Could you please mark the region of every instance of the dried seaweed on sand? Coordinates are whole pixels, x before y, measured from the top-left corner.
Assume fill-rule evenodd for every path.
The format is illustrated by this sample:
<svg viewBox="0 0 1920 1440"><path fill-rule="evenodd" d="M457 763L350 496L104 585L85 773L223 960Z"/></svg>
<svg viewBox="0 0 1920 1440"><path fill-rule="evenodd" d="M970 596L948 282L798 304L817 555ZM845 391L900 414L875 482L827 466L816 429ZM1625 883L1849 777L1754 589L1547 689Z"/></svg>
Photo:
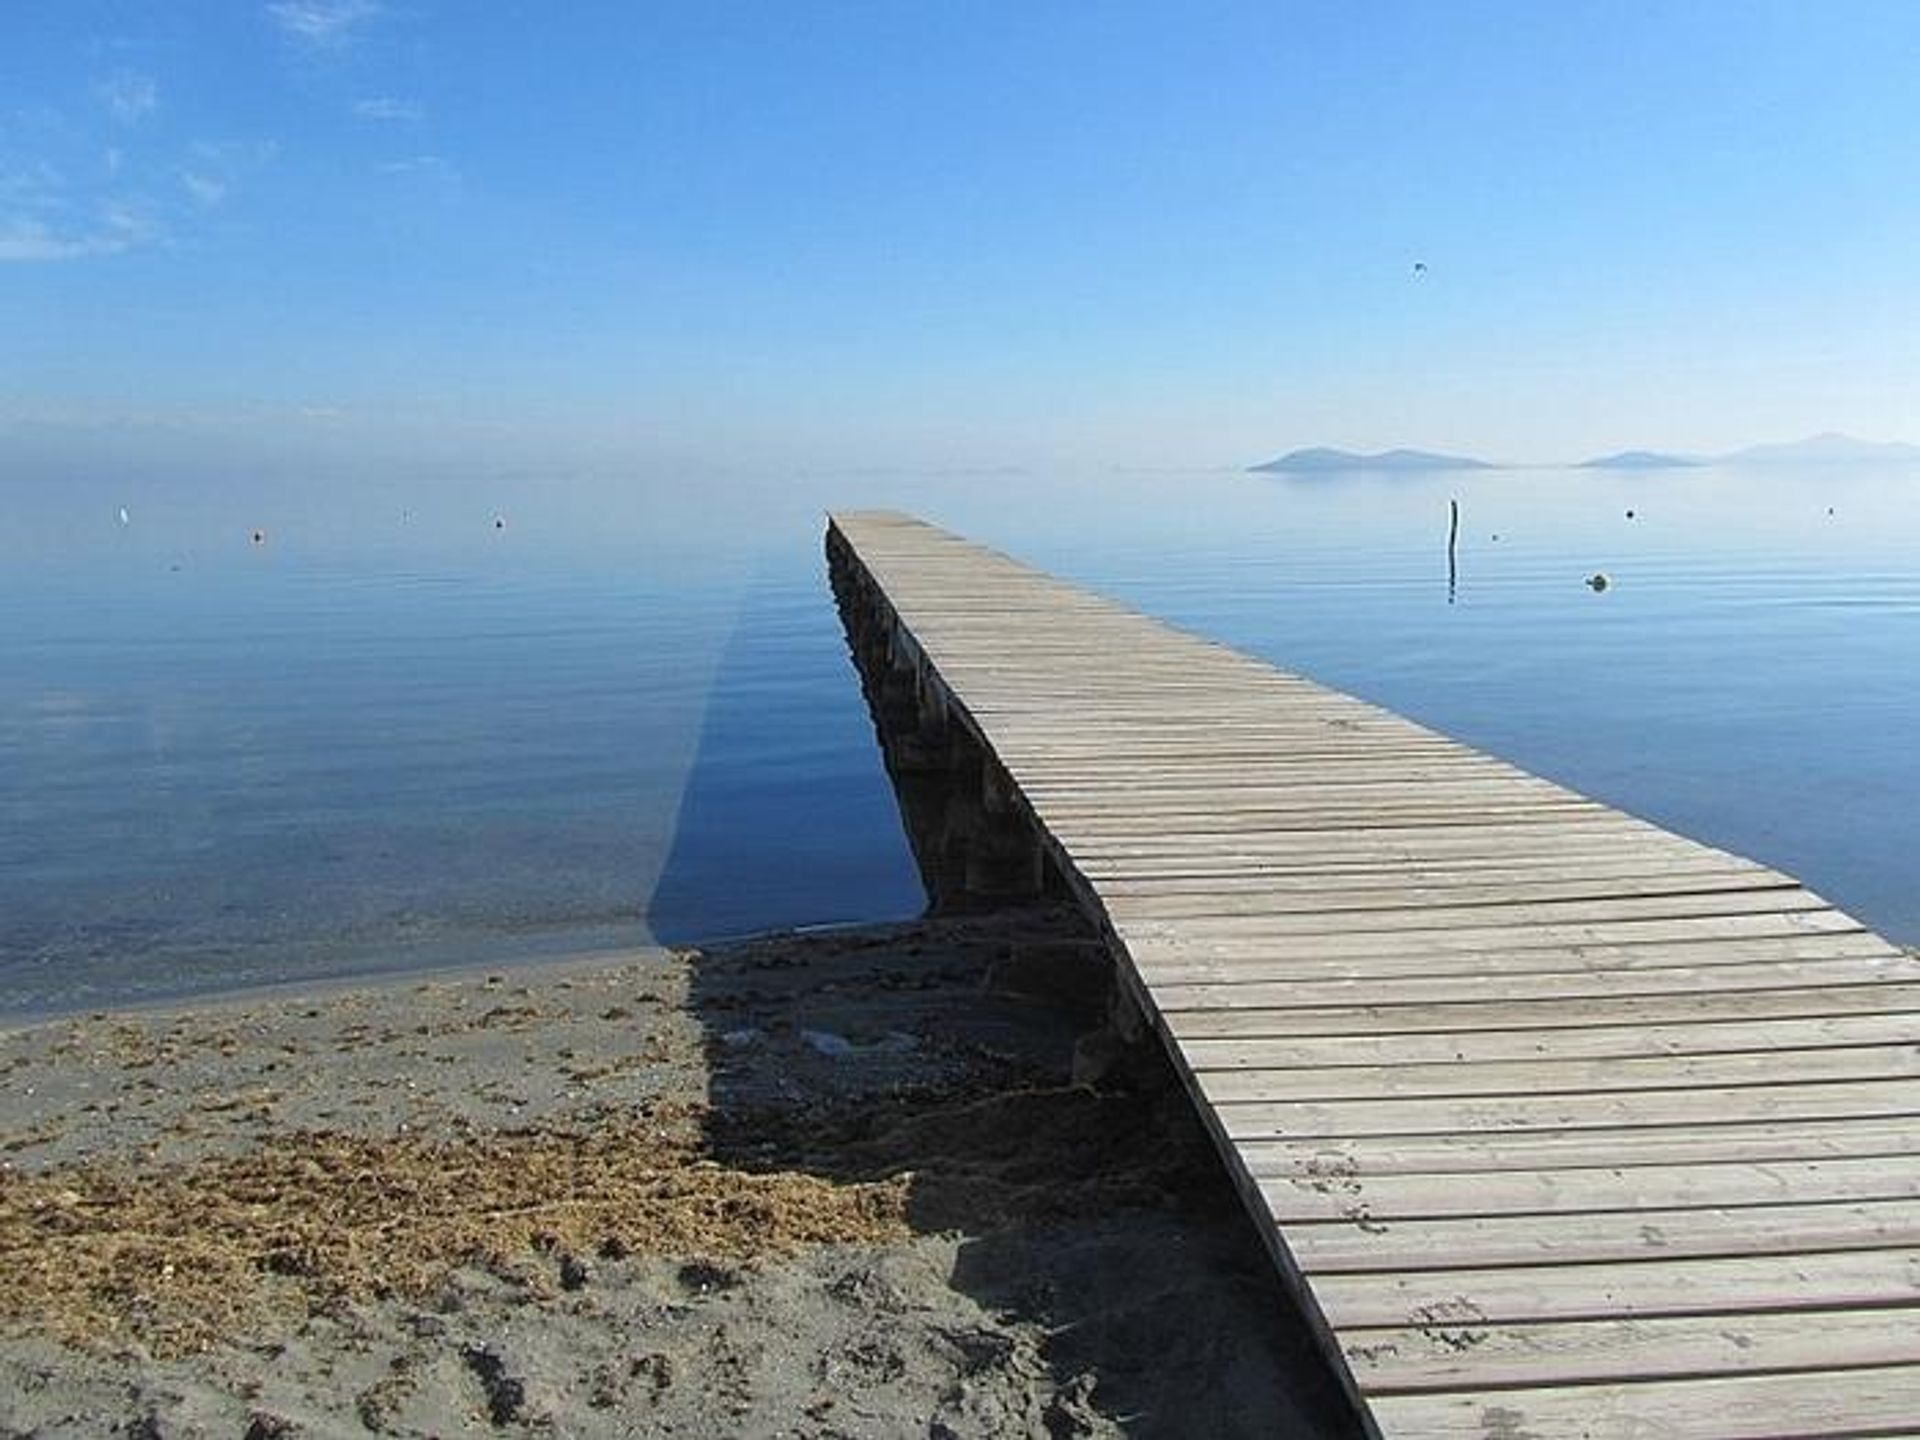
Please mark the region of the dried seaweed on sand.
<svg viewBox="0 0 1920 1440"><path fill-rule="evenodd" d="M276 1313L292 1314L342 1298L429 1297L460 1265L480 1265L543 1287L547 1268L531 1264L539 1252L704 1256L733 1260L779 1256L814 1244L890 1240L906 1235L907 1178L845 1183L794 1172L756 1173L716 1163L704 1151L692 1116L630 1118L585 1129L511 1132L455 1139L298 1134L273 1139L246 1155L143 1170L109 1162L0 1176L0 1318L37 1325L71 1340L135 1339L157 1354L192 1350Z"/></svg>

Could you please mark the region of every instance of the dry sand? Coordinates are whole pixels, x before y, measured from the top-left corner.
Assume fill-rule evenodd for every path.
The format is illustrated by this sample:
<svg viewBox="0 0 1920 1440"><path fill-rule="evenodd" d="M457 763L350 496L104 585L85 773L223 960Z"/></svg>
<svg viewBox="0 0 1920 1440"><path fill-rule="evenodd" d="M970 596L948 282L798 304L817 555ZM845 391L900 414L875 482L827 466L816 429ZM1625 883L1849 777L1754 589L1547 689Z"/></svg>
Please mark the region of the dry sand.
<svg viewBox="0 0 1920 1440"><path fill-rule="evenodd" d="M452 1434L846 1436L1346 1435L1349 1424L1184 1100L1157 1062L1099 1090L1069 1083L1073 1043L1095 1024L1103 961L1070 915L1036 910L1001 917L757 941L703 952L602 956L530 968L60 1020L0 1035L0 1436L241 1437Z"/></svg>

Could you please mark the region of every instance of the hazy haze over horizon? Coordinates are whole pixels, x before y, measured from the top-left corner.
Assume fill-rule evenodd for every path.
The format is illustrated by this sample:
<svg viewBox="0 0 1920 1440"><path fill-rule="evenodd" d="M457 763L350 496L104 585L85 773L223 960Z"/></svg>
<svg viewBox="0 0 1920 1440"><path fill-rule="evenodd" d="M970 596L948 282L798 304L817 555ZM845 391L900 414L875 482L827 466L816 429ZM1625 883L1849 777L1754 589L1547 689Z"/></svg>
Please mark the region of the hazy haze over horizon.
<svg viewBox="0 0 1920 1440"><path fill-rule="evenodd" d="M1920 403L1919 168L1920 10L1899 3L1615 5L1330 5L885 7L449 5L442 0L200 0L155 10L80 1L10 11L0 35L0 478L117 459L151 470L278 457L287 475L370 464L624 467L681 470L1246 465L1299 446L1412 447L1515 461L1572 460L1631 447L1707 454L1829 430L1911 441Z"/></svg>

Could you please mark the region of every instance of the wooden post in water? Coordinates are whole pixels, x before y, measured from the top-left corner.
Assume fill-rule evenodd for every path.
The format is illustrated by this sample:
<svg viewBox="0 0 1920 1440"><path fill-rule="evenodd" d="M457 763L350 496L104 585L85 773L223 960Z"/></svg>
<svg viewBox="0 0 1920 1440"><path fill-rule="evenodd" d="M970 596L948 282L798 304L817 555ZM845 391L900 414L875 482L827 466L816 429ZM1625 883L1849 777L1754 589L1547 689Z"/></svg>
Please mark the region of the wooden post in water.
<svg viewBox="0 0 1920 1440"><path fill-rule="evenodd" d="M1450 500L1450 520L1447 547L1448 571L1448 604L1454 604L1457 592L1457 542L1459 526L1459 506L1457 498Z"/></svg>

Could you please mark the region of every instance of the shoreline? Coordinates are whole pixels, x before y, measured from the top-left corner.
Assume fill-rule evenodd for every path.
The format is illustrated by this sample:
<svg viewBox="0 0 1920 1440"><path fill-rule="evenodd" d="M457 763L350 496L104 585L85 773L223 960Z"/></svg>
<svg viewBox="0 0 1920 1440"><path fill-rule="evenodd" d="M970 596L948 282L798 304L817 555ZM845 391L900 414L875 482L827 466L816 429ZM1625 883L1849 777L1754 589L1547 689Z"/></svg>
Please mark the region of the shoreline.
<svg viewBox="0 0 1920 1440"><path fill-rule="evenodd" d="M591 924L532 931L516 940L491 932L485 941L472 937L435 941L417 948L454 957L369 967L330 969L296 977L155 993L107 1001L0 1010L0 1034L94 1014L205 1008L248 1001L332 993L342 989L381 989L411 981L461 977L484 971L533 972L553 967L653 953L718 950L787 937L799 938L854 932L880 932L924 922L925 916L880 920L835 920L741 932L728 932L675 941L662 940L642 925ZM375 946L355 952L364 956L383 953ZM603 943L592 943L585 937L604 937Z"/></svg>
<svg viewBox="0 0 1920 1440"><path fill-rule="evenodd" d="M688 950L642 949L286 987L77 1015L0 1030L0 1260L20 1280L0 1322L0 1435L641 1434L876 1435L1342 1434L1339 1401L1185 1099L1167 1074L1096 1090L1072 1081L1073 1046L1099 1016L1099 963L1077 916L1041 911L789 933Z"/></svg>
<svg viewBox="0 0 1920 1440"><path fill-rule="evenodd" d="M346 991L386 991L414 984L461 980L491 971L525 980L550 969L562 973L569 968L589 969L668 952L673 947L644 943L603 949L559 950L547 958L474 959L413 968L332 974L201 991L145 997L115 1003L18 1012L0 1012L0 1036L72 1021L110 1016L145 1016L245 1008L252 1005L328 998Z"/></svg>
<svg viewBox="0 0 1920 1440"><path fill-rule="evenodd" d="M271 978L142 993L104 1001L94 1000L28 1008L0 1010L0 1033L92 1014L197 1008L255 997L294 996L353 988L381 989L417 978L462 974L485 969L515 969L585 957L672 948L657 940L644 926L595 923L534 930L517 937L508 932L488 931L425 942L396 942L388 947L360 946L348 952L354 957L285 978ZM376 957L404 957L380 963Z"/></svg>

